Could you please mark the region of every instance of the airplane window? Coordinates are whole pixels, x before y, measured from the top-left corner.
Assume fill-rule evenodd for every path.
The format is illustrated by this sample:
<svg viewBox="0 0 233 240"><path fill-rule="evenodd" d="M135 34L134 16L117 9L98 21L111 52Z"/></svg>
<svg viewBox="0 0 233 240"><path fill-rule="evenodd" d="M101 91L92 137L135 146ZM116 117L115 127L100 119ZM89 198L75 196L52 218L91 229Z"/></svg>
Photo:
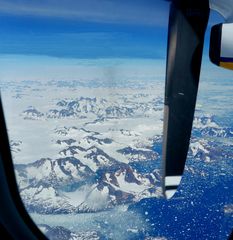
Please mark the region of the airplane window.
<svg viewBox="0 0 233 240"><path fill-rule="evenodd" d="M233 101L233 71L221 69L211 64L208 58L210 30L212 25L223 21L219 14L211 12L206 34L199 88L191 140L183 178L176 194L169 200L164 199L162 191L161 172L164 96L169 10L169 2L165 1L136 0L114 1L81 0L34 2L24 1L17 2L4 1L0 8L0 82L1 94L17 181L21 197L28 212L40 229L50 239L70 240L79 239L142 239L146 240L187 239L227 239L233 227Z"/></svg>

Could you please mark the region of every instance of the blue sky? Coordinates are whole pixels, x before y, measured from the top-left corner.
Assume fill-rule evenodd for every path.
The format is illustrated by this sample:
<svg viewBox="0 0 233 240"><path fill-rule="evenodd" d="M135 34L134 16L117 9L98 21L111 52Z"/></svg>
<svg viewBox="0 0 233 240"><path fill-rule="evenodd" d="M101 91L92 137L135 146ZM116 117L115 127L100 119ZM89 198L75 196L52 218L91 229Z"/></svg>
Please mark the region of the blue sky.
<svg viewBox="0 0 233 240"><path fill-rule="evenodd" d="M166 56L166 49L167 29L169 10L169 3L162 0L59 0L40 0L36 1L24 0L0 0L0 54L46 55L47 56L71 58L158 58L164 59ZM220 18L215 14L211 19L210 23L218 22Z"/></svg>
<svg viewBox="0 0 233 240"><path fill-rule="evenodd" d="M164 51L166 35L166 29L168 18L168 3L164 1L143 0L110 0L56 1L52 0L42 1L0 1L0 19L1 38L0 53L46 55L60 57L85 58L114 57L134 57L159 58L165 56Z"/></svg>

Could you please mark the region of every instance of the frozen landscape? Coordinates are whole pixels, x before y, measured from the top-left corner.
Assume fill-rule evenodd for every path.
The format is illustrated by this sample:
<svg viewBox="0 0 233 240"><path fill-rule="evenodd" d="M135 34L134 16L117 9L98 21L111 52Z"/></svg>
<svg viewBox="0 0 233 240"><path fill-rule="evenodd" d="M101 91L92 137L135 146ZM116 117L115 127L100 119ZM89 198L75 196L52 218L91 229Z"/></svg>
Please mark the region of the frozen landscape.
<svg viewBox="0 0 233 240"><path fill-rule="evenodd" d="M86 60L74 77L60 79L8 80L1 82L1 91L10 138L10 142L20 194L27 209L42 231L51 239L142 239L149 240L180 239L185 236L195 236L199 239L222 239L228 235L233 222L232 182L233 166L232 158L233 152L233 118L231 93L233 88L229 78L225 78L225 86L214 80L205 78L200 90L189 153L183 180L178 192L173 200L164 201L161 191L161 164L164 84L163 69L159 68L157 62L152 60L139 61L119 60L101 60L99 64L97 60ZM180 226L181 232L176 232L173 228L174 222ZM212 235L207 235L211 223ZM187 216L187 208L192 214Z"/></svg>

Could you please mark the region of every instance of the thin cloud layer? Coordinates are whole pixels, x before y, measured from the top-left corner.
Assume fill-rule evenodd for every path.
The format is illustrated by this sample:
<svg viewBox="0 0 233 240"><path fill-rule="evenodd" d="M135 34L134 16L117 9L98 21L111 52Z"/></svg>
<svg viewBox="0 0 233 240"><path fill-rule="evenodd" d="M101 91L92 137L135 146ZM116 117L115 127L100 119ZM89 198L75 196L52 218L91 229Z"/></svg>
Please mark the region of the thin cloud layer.
<svg viewBox="0 0 233 240"><path fill-rule="evenodd" d="M167 25L169 12L168 9L169 4L163 0L42 0L38 1L24 0L0 0L0 13L16 15L26 15L38 17L51 17L71 19L75 19L83 21L93 22L108 23L131 24L154 25L159 26L163 26Z"/></svg>

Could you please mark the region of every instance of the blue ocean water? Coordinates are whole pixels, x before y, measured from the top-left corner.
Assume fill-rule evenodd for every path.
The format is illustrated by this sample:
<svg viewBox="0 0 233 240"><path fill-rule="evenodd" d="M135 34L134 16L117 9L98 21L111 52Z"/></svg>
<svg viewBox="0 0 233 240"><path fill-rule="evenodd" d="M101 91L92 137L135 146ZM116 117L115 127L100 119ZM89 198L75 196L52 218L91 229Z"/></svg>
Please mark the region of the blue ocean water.
<svg viewBox="0 0 233 240"><path fill-rule="evenodd" d="M233 229L233 144L232 137L226 137L202 136L199 130L193 130L192 139L207 140L213 151L212 155L215 160L208 162L203 161L201 159L194 159L189 156L186 163L186 168L191 168L192 171L185 170L181 184L174 198L170 200L158 199L151 198L142 200L138 203L132 204L129 208L130 211L141 214L149 225L149 230L138 236L134 239L145 239L146 236L160 236L169 239L196 239L200 240L219 239L227 239ZM232 78L208 81L204 81L203 88L199 94L198 99L198 104L202 107L197 107L196 116L201 113L210 114L214 122L221 126L230 128L232 133L233 121L232 96L232 84L233 74ZM154 146L154 150L161 153L161 145L158 144Z"/></svg>
<svg viewBox="0 0 233 240"><path fill-rule="evenodd" d="M137 212L145 216L145 220L151 225L148 232L144 233L144 236L163 236L169 239L227 239L227 237L231 231L233 224L233 218L232 213L224 213L224 208L226 204L232 204L233 195L232 188L233 181L232 174L232 167L223 173L220 174L221 164L216 164L216 166L209 166L201 162L194 165L197 170L202 169L209 170L210 174L209 177L201 178L192 174L186 173L183 178L183 181L175 198L170 200L158 199L145 199L129 207L130 211ZM143 239L143 237L139 237L138 239Z"/></svg>

